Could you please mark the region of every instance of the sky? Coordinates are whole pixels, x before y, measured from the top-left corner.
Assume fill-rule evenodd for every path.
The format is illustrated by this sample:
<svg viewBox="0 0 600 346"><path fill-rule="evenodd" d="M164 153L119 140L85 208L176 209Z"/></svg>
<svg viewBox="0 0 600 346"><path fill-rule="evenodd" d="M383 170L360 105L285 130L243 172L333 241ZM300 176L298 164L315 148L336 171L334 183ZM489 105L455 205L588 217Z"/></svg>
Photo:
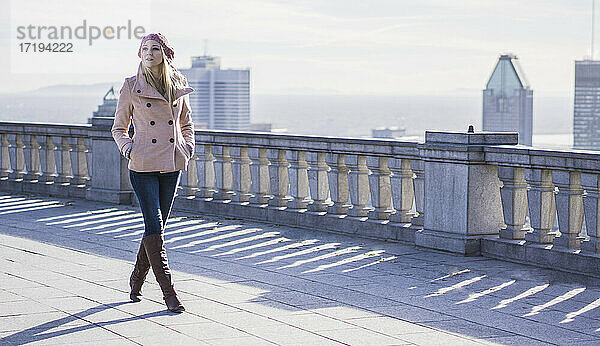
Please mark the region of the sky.
<svg viewBox="0 0 600 346"><path fill-rule="evenodd" d="M175 47L175 66L189 68L191 56L203 54L206 40L208 55L221 56L222 68L251 68L252 93L267 94L292 94L455 95L481 93L500 54L512 53L517 55L535 95L572 97L574 61L591 56L591 16L592 0L371 0L308 0L286 1L264 0L164 0L116 2L112 0L98 1L76 1L78 5L66 11L59 8L69 1L47 0L0 0L0 72L3 76L0 93L24 91L55 84L87 84L107 82L119 82L137 72L139 39L100 41L67 57L58 53L19 53L14 28L25 23L38 25L75 24L85 19L100 26L123 22L127 18L144 25L148 31L161 31ZM600 43L596 43L596 58L600 57ZM29 73L23 73L23 65L31 67ZM48 66L60 66L55 72Z"/></svg>

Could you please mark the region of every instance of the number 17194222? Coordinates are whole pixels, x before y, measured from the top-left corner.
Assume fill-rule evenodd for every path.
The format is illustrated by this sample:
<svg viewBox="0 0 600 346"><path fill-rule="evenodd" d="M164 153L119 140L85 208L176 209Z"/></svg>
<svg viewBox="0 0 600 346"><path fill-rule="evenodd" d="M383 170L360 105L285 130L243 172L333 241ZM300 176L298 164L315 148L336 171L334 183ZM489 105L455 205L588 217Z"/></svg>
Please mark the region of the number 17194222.
<svg viewBox="0 0 600 346"><path fill-rule="evenodd" d="M25 42L19 44L20 50L22 53L29 52L56 52L60 53L69 52L73 52L73 44L69 42L65 43L42 43L44 42L37 43L33 43Z"/></svg>

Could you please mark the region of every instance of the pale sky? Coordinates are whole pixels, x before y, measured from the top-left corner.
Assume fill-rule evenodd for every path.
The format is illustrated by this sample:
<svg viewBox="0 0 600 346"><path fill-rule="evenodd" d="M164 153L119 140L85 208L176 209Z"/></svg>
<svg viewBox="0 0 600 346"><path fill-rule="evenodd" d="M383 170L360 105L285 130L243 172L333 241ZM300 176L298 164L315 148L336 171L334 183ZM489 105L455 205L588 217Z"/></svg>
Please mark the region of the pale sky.
<svg viewBox="0 0 600 346"><path fill-rule="evenodd" d="M204 39L208 41L208 54L221 57L223 68L251 67L253 93L425 94L480 93L500 53L516 53L536 96L572 96L574 61L590 56L591 24L591 0L370 0L304 0L290 1L258 0L168 1L141 1L147 11L112 7L121 17L149 23L150 30L163 32L174 46L176 54L175 65L183 68L189 66L190 56L203 54ZM137 56L139 40L123 40L113 46L105 44L79 60L91 73L40 73L24 74L11 72L11 50L18 49L10 40L15 18L11 18L10 0L1 0L2 4L0 36L0 66L3 77L0 92L22 91L55 84L88 84L102 82L121 82L125 77L135 74L139 60ZM92 8L107 1L77 1L89 9L84 15L77 11L51 14L75 22L87 21L108 25L107 19ZM36 26L45 24L32 13L31 20ZM36 14L41 18L50 18L46 9ZM600 57L600 44L596 44L596 56ZM57 3L61 1L47 0L41 4ZM35 0L17 0L36 4Z"/></svg>

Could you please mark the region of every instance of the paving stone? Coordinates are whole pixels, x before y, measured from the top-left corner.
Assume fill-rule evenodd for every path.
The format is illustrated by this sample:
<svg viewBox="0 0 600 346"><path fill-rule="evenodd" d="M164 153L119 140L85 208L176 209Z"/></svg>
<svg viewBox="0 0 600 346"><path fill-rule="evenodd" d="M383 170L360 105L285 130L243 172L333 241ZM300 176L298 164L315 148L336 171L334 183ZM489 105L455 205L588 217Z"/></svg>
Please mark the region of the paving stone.
<svg viewBox="0 0 600 346"><path fill-rule="evenodd" d="M198 340L207 340L239 338L243 338L251 336L251 335L239 329L236 329L220 323L210 322L209 323L193 324L184 324L171 326L172 329Z"/></svg>
<svg viewBox="0 0 600 346"><path fill-rule="evenodd" d="M25 303L21 301L15 301L9 302L0 303L0 317L19 315L25 315L41 313L46 312L53 312L58 311L57 309L37 303Z"/></svg>
<svg viewBox="0 0 600 346"><path fill-rule="evenodd" d="M421 333L413 333L398 335L402 340L413 344L424 345L432 345L434 344L470 346L481 345L481 342L462 336L453 335L449 333L440 334L439 332L425 332Z"/></svg>
<svg viewBox="0 0 600 346"><path fill-rule="evenodd" d="M62 312L55 311L53 312L49 312L26 315L21 315L4 317L0 317L0 331L4 332L21 331L29 329L48 329L57 327L65 324L84 325L89 323L78 318Z"/></svg>
<svg viewBox="0 0 600 346"><path fill-rule="evenodd" d="M390 317L401 319L405 321L415 322L438 321L449 320L451 317L445 314L431 310L405 304L401 305L391 305L369 308L368 310Z"/></svg>
<svg viewBox="0 0 600 346"><path fill-rule="evenodd" d="M342 329L317 332L321 335L342 343L354 345L407 345L411 343L400 339L399 338L381 334L372 332L368 330L360 328L356 328L352 329Z"/></svg>
<svg viewBox="0 0 600 346"><path fill-rule="evenodd" d="M276 317L278 321L306 330L313 331L317 331L341 329L355 328L355 326L349 323L322 315L317 313L311 312L311 313L287 315Z"/></svg>
<svg viewBox="0 0 600 346"><path fill-rule="evenodd" d="M431 329L417 324L388 317L376 317L362 318L349 320L347 323L381 333L391 335L414 333L420 333L431 332Z"/></svg>
<svg viewBox="0 0 600 346"><path fill-rule="evenodd" d="M487 338L505 336L513 336L516 334L502 330L463 320L453 319L451 320L421 322L422 325L457 334L461 334L470 337L483 338Z"/></svg>

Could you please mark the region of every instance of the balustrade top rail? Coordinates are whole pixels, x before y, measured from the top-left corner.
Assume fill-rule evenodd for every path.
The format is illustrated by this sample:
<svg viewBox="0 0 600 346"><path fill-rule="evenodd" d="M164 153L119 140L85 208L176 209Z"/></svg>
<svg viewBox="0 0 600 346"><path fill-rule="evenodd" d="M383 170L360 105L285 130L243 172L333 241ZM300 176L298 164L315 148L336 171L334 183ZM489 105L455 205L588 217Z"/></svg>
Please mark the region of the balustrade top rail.
<svg viewBox="0 0 600 346"><path fill-rule="evenodd" d="M312 151L379 156L398 156L418 158L418 142L410 141L401 141L390 139L380 139L322 136L310 135L278 134L263 132L226 131L221 130L195 130L196 145L204 144L209 145L250 147L275 148L279 149Z"/></svg>

